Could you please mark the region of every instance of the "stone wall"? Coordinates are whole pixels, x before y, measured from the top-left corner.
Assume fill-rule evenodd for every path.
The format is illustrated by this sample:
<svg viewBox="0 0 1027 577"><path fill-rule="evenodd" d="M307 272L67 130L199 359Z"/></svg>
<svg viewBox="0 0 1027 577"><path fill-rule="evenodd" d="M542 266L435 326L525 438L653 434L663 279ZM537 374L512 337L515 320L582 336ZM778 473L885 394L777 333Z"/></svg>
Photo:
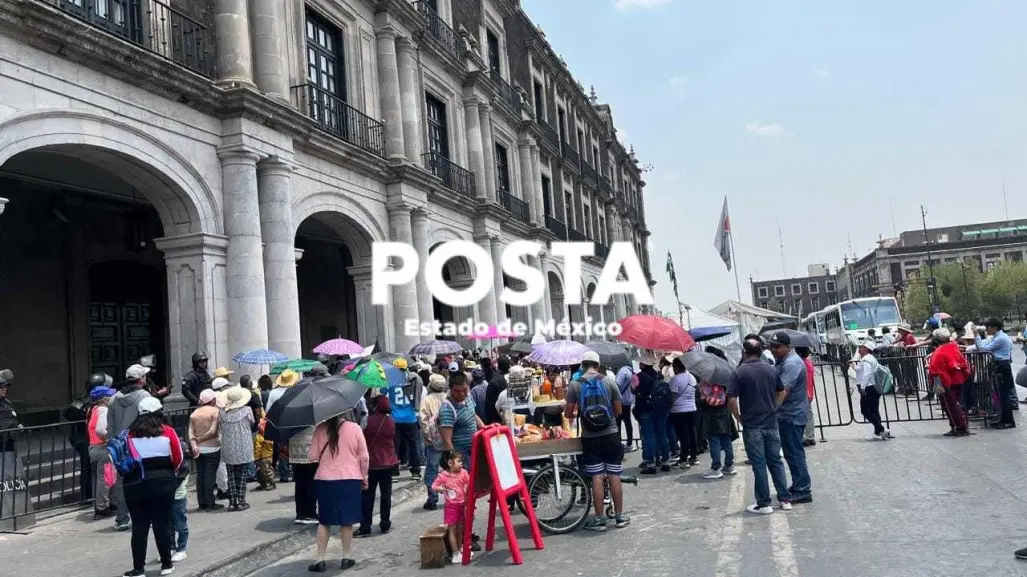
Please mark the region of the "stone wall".
<svg viewBox="0 0 1027 577"><path fill-rule="evenodd" d="M482 0L452 0L452 16L453 28L459 33L461 25L477 39L479 38L479 31L483 21L483 11Z"/></svg>

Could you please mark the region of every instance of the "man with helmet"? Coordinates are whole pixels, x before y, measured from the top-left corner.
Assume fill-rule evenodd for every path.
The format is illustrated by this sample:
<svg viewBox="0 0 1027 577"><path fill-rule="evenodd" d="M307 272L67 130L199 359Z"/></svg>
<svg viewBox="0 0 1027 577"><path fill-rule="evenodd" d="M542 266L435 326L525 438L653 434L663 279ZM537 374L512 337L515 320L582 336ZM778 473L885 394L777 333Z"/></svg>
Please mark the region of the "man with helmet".
<svg viewBox="0 0 1027 577"><path fill-rule="evenodd" d="M208 372L208 357L206 352L198 351L192 355L192 370L184 376L182 383L182 393L188 401L191 407L199 406L199 395L203 390L211 388L211 378Z"/></svg>
<svg viewBox="0 0 1027 577"><path fill-rule="evenodd" d="M89 443L87 431L87 424L88 414L92 405L91 392L95 389L109 386L108 376L103 373L94 373L88 378L85 393L82 397L76 398L62 413L63 418L71 423L68 440L78 455L79 477L81 494L83 499L87 499L93 496L93 483L94 475L90 474L91 468L91 460L89 454Z"/></svg>

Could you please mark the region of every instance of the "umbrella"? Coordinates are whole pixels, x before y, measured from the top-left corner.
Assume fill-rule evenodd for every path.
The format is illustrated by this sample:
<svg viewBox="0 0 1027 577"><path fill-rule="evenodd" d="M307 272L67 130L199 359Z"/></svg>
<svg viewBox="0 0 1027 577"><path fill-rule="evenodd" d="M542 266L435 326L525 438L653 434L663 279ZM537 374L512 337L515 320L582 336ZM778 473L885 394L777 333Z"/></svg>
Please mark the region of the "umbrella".
<svg viewBox="0 0 1027 577"><path fill-rule="evenodd" d="M577 364L581 362L584 354L591 350L581 343L569 340L555 340L535 348L527 357L529 361L544 365L555 366L564 366Z"/></svg>
<svg viewBox="0 0 1027 577"><path fill-rule="evenodd" d="M294 359L274 365L269 372L272 377L280 374L286 370L292 370L298 373L305 373L311 370L320 363L316 360L300 359Z"/></svg>
<svg viewBox="0 0 1027 577"><path fill-rule="evenodd" d="M441 340L431 340L415 345L409 352L410 355L442 355L458 353L462 351L461 345L455 341Z"/></svg>
<svg viewBox="0 0 1027 577"><path fill-rule="evenodd" d="M522 354L530 354L536 346L541 346L533 343L534 335L524 335L501 347L500 350L506 352L514 352ZM545 344L544 337L541 344Z"/></svg>
<svg viewBox="0 0 1027 577"><path fill-rule="evenodd" d="M697 342L701 342L718 338L732 334L733 331L731 327L702 327L689 330L690 336Z"/></svg>
<svg viewBox="0 0 1027 577"><path fill-rule="evenodd" d="M600 358L600 362L602 366L616 370L622 367L632 365L626 349L623 345L608 341L591 341L584 343L586 347L599 354Z"/></svg>
<svg viewBox="0 0 1027 577"><path fill-rule="evenodd" d="M687 351L694 346L695 341L682 327L673 321L664 317L649 315L633 315L619 321L621 333L615 337L621 341L629 343L645 349L667 351Z"/></svg>
<svg viewBox="0 0 1027 577"><path fill-rule="evenodd" d="M941 321L943 321L951 319L951 315L947 313L943 312L938 312L933 315L933 318L935 318Z"/></svg>
<svg viewBox="0 0 1027 577"><path fill-rule="evenodd" d="M232 360L241 365L252 365L256 366L265 365L272 365L284 362L288 360L288 356L278 352L267 349L257 349L238 353Z"/></svg>
<svg viewBox="0 0 1027 577"><path fill-rule="evenodd" d="M373 360L377 360L384 364L391 365L396 359L402 359L406 361L409 367L414 362L410 355L406 355L397 353L385 352L379 352L371 355L368 359Z"/></svg>
<svg viewBox="0 0 1027 577"><path fill-rule="evenodd" d="M391 364L383 364L377 360L370 360L346 367L344 371L347 378L360 382L367 388L387 388L391 386L402 386L406 384L406 373Z"/></svg>
<svg viewBox="0 0 1027 577"><path fill-rule="evenodd" d="M688 371L700 379L712 383L727 386L734 371L733 367L726 361L717 355L701 351L691 351L681 356L681 361Z"/></svg>
<svg viewBox="0 0 1027 577"><path fill-rule="evenodd" d="M361 383L341 377L330 377L317 380L304 380L287 389L268 411L266 417L277 429L303 428L316 425L356 407L368 389Z"/></svg>
<svg viewBox="0 0 1027 577"><path fill-rule="evenodd" d="M1015 380L1015 384L1019 385L1023 387L1027 387L1027 366L1020 368L1017 374Z"/></svg>
<svg viewBox="0 0 1027 577"><path fill-rule="evenodd" d="M322 342L313 349L313 353L329 355L360 355L364 353L365 348L358 343L341 337Z"/></svg>
<svg viewBox="0 0 1027 577"><path fill-rule="evenodd" d="M790 339L790 346L795 347L802 347L813 348L814 346L808 334L794 329L782 329L772 333L775 334L782 333L787 334Z"/></svg>
<svg viewBox="0 0 1027 577"><path fill-rule="evenodd" d="M530 343L533 345L538 345L545 344L548 340L540 333L535 333L532 337Z"/></svg>

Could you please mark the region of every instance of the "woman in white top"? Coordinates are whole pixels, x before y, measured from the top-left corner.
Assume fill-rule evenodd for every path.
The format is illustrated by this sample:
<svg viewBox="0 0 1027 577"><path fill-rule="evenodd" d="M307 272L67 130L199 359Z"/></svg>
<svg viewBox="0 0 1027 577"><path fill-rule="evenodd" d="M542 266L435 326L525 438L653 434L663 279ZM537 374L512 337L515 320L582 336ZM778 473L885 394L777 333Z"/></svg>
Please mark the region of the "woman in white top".
<svg viewBox="0 0 1027 577"><path fill-rule="evenodd" d="M680 459L678 466L684 468L697 464L699 451L698 447L696 417L697 413L696 398L697 382L694 376L686 370L680 358L675 358L671 365L674 375L671 379L669 385L674 398L670 411L670 422L674 429L681 445Z"/></svg>

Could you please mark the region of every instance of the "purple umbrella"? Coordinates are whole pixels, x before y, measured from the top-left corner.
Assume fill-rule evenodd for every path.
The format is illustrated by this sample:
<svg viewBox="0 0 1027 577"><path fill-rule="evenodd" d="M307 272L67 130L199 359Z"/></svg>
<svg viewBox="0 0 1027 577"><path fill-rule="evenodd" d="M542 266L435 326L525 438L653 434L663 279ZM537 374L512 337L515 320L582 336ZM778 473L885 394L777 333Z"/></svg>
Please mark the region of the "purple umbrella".
<svg viewBox="0 0 1027 577"><path fill-rule="evenodd" d="M458 353L462 351L461 345L455 341L441 340L431 340L416 345L409 350L409 355L442 355Z"/></svg>
<svg viewBox="0 0 1027 577"><path fill-rule="evenodd" d="M329 355L363 355L364 347L353 341L346 339L340 337L323 342L313 349L313 353Z"/></svg>
<svg viewBox="0 0 1027 577"><path fill-rule="evenodd" d="M575 341L567 340L554 340L536 347L526 358L530 361L543 365L556 366L564 366L577 364L581 362L584 354L590 351L588 347Z"/></svg>

